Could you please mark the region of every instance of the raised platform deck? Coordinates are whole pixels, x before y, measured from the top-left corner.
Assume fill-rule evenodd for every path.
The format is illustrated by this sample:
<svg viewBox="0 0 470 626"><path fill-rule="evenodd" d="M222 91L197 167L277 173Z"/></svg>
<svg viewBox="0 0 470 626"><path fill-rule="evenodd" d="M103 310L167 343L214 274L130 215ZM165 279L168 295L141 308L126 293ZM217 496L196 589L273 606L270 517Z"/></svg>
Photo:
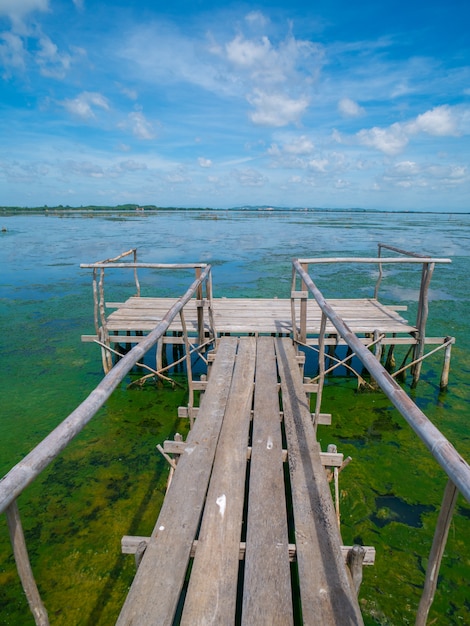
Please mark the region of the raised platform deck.
<svg viewBox="0 0 470 626"><path fill-rule="evenodd" d="M347 548L343 548L335 512L296 352L291 339L267 337L221 337L196 420L186 442L165 442L166 452L181 452L173 478L151 537L123 538L123 548L125 552L145 551L117 624L121 626L160 624L208 625L235 624L255 625L307 624L323 626L363 623L356 592L346 561ZM326 464L336 464L343 459L331 458Z"/></svg>
<svg viewBox="0 0 470 626"><path fill-rule="evenodd" d="M281 334L290 335L292 331L291 299L263 299L217 298L212 300L212 306L215 328L218 334ZM412 334L418 330L397 312L405 307L388 307L373 299L333 299L327 301L346 322L354 333L359 335L372 333L376 330L387 335L401 335L409 338L409 343L414 343ZM138 297L131 297L124 303L108 303L107 307L116 309L107 317L107 326L110 333L131 333L151 331L164 316L175 300L166 298ZM307 307L307 335L314 336L320 334L321 311L314 299L309 299ZM188 332L194 334L198 333L197 300L191 300L185 308L185 318ZM180 319L174 319L169 331L183 332ZM210 333L209 320L207 313L207 301L204 301L205 331ZM336 334L336 330L330 322L326 324L326 333ZM119 338L119 342L132 341L124 336Z"/></svg>

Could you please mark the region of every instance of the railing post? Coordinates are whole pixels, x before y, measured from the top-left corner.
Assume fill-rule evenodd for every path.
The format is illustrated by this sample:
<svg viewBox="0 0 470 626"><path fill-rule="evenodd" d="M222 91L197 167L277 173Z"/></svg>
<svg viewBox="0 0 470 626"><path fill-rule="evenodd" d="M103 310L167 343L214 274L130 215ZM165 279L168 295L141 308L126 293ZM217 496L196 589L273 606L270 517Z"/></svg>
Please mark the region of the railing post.
<svg viewBox="0 0 470 626"><path fill-rule="evenodd" d="M217 330L215 325L213 308L212 297L212 274L210 270L208 276L206 280L206 296L208 304L208 311L210 328L212 333L212 337L215 345L217 340Z"/></svg>
<svg viewBox="0 0 470 626"><path fill-rule="evenodd" d="M300 306L300 340L302 343L306 343L307 327L307 310L308 294L307 287L304 281L302 279L301 286L301 291L305 293L305 297L303 296L301 297ZM308 264L302 264L302 267L305 272L308 273Z"/></svg>
<svg viewBox="0 0 470 626"><path fill-rule="evenodd" d="M140 284L138 277L138 274L137 267L134 267L134 275L136 287L136 297L140 297L141 293ZM134 263L137 264L137 248L133 249L133 255Z"/></svg>
<svg viewBox="0 0 470 626"><path fill-rule="evenodd" d="M9 531L18 573L30 608L35 620L36 626L49 626L48 614L42 602L34 577L29 559L18 507L16 499L5 509Z"/></svg>
<svg viewBox="0 0 470 626"><path fill-rule="evenodd" d="M198 344L201 345L204 343L205 336L204 329L204 310L203 293L203 289L202 284L199 284L196 291L197 322L198 334ZM201 273L201 268L196 266L195 271L196 279L199 280Z"/></svg>
<svg viewBox="0 0 470 626"><path fill-rule="evenodd" d="M110 346L105 309L104 282L104 275L105 271L102 267L100 270L99 289L99 310L101 326L101 332L98 339L108 347ZM102 357L104 370L106 375L111 370L113 365L111 352L102 349Z"/></svg>
<svg viewBox="0 0 470 626"><path fill-rule="evenodd" d="M321 409L322 395L325 377L325 340L326 324L327 318L324 312L322 312L321 319L319 341L318 363L319 367L318 390L317 390L315 410L315 430L317 426Z"/></svg>
<svg viewBox="0 0 470 626"><path fill-rule="evenodd" d="M194 420L193 410L194 404L194 386L192 376L191 349L183 309L180 310L180 318L181 322L186 355L186 361L188 385L188 412L190 423L190 428L192 428Z"/></svg>
<svg viewBox="0 0 470 626"><path fill-rule="evenodd" d="M446 337L444 341L449 342L445 348L443 368L442 370L440 382L440 390L443 391L447 390L449 375L451 358L452 342L450 337Z"/></svg>
<svg viewBox="0 0 470 626"><path fill-rule="evenodd" d="M413 360L418 361L413 368L413 379L412 386L415 387L419 379L422 365L421 359L424 353L425 338L428 313L428 297L429 287L434 268L434 263L423 263L422 277L421 282L416 325L418 332L418 340L414 350Z"/></svg>
<svg viewBox="0 0 470 626"><path fill-rule="evenodd" d="M379 289L381 282L383 276L382 263L379 263L379 274L376 283L374 291L374 299L378 299L378 295ZM382 244L378 243L378 257L380 258L381 256Z"/></svg>
<svg viewBox="0 0 470 626"><path fill-rule="evenodd" d="M450 478L446 485L440 512L438 518L432 546L429 558L424 587L418 610L415 626L425 626L428 614L433 601L436 590L440 565L444 551L455 504L458 494L458 489Z"/></svg>

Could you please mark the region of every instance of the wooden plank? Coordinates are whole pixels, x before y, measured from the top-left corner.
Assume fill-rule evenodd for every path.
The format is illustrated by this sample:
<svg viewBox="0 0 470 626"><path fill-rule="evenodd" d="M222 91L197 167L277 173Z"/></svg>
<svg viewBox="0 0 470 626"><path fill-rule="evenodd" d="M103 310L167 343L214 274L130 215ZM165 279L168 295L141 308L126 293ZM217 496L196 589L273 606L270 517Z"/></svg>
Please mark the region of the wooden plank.
<svg viewBox="0 0 470 626"><path fill-rule="evenodd" d="M123 536L121 540L121 550L123 554L135 554L142 542L148 543L150 537L140 536ZM363 546L365 553L363 564L365 566L371 566L375 564L376 551L374 546ZM296 562L296 544L289 544L289 562ZM239 553L239 559L244 561L246 550L246 542L240 542ZM348 552L354 547L341 545L341 552L345 563L347 562ZM196 539L193 543L191 551L191 557L195 556L197 549L198 542Z"/></svg>
<svg viewBox="0 0 470 626"><path fill-rule="evenodd" d="M239 564L239 548L241 536L245 489L246 455L251 414L255 365L256 338L241 338L229 398L216 454L195 555L181 621L182 626L234 624L236 607Z"/></svg>
<svg viewBox="0 0 470 626"><path fill-rule="evenodd" d="M316 440L308 405L295 359L295 351L291 341L277 338L275 344L280 375L291 484L300 590L303 620L305 625L346 624L363 624L356 595L341 553L341 541L330 491L320 457L319 445Z"/></svg>
<svg viewBox="0 0 470 626"><path fill-rule="evenodd" d="M192 546L199 522L228 397L238 342L237 338L223 338L220 342L217 355L211 370L211 385L203 396L198 418L188 437L190 445L180 459L143 558L117 622L118 626L131 625L148 626L156 624L171 626L184 580Z"/></svg>
<svg viewBox="0 0 470 626"><path fill-rule="evenodd" d="M290 299L242 299L220 298L213 300L213 309L216 325L220 332L243 333L252 332L291 333L291 320ZM371 332L376 329L392 333L408 333L416 330L414 326L408 324L396 311L399 307L385 306L373 299L333 299L328 301L345 320L355 332ZM150 330L164 315L173 299L167 298L143 298L133 297L108 316L108 325L110 330ZM319 331L321 314L319 307L313 299L309 299L307 315L307 333L312 334ZM192 334L197 332L197 300L191 300L187 305L185 310L188 326ZM179 320L175 320L170 329L181 331L181 326ZM327 332L335 332L334 326L327 324Z"/></svg>
<svg viewBox="0 0 470 626"><path fill-rule="evenodd" d="M289 558L286 505L284 486L281 428L279 418L279 393L273 339L266 337L259 337L257 344L256 375L248 510L242 621L243 625L288 625L293 623L293 616Z"/></svg>

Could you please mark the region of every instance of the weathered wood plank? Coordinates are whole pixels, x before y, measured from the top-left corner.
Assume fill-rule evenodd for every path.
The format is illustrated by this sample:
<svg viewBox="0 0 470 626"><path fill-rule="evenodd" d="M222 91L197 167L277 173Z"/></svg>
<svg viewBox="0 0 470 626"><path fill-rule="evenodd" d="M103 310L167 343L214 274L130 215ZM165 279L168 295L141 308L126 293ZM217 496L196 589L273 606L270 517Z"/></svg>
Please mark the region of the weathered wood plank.
<svg viewBox="0 0 470 626"><path fill-rule="evenodd" d="M121 540L121 550L123 554L135 554L142 542L148 543L150 537L140 536L123 536ZM363 563L364 566L371 566L375 564L376 551L374 546L362 546L365 551L365 555ZM296 544L289 544L289 558L290 562L296 561ZM345 563L347 562L348 552L354 547L341 545L341 552ZM246 546L246 542L240 542L239 557L240 561L245 559ZM194 557L196 553L198 543L195 539L191 551L191 556Z"/></svg>
<svg viewBox="0 0 470 626"><path fill-rule="evenodd" d="M341 554L341 542L329 486L321 463L319 445L316 440L307 400L302 388L302 383L295 360L295 351L291 342L284 339L275 339L276 351L281 380L281 387L288 451L293 507L303 621L305 625L364 624L350 577Z"/></svg>
<svg viewBox="0 0 470 626"><path fill-rule="evenodd" d="M213 309L216 326L220 332L242 333L247 332L283 332L288 333L292 330L290 299L258 299L218 298L213 300ZM328 301L345 320L355 332L370 332L377 329L390 333L408 333L417 330L396 312L402 307L384 306L375 299L329 299ZM162 298L147 298L131 297L108 316L108 326L110 331L121 330L150 330L164 315L172 299ZM311 334L318 332L321 316L320 309L314 300L309 298L307 310L307 332ZM197 300L191 300L185 308L188 327L191 333L197 332ZM170 329L181 331L181 324L176 319ZM333 325L327 325L327 332L335 332ZM121 303L109 303L115 305ZM206 318L206 330L208 326Z"/></svg>
<svg viewBox="0 0 470 626"><path fill-rule="evenodd" d="M257 343L256 375L248 510L242 623L247 626L264 624L268 626L293 624L286 504L284 486L281 428L279 418L279 394L273 338L259 337Z"/></svg>
<svg viewBox="0 0 470 626"><path fill-rule="evenodd" d="M181 621L182 626L234 624L236 607L239 563L239 549L241 536L245 487L245 477L247 464L246 453L251 415L255 366L256 338L241 338L239 345L230 393L215 458L193 565Z"/></svg>
<svg viewBox="0 0 470 626"><path fill-rule="evenodd" d="M198 526L229 393L238 340L234 338L224 338L220 341L217 357L212 366L211 376L212 384L203 396L198 418L188 437L190 445L180 459L145 553L117 622L118 626L129 626L171 625L182 588L193 542Z"/></svg>

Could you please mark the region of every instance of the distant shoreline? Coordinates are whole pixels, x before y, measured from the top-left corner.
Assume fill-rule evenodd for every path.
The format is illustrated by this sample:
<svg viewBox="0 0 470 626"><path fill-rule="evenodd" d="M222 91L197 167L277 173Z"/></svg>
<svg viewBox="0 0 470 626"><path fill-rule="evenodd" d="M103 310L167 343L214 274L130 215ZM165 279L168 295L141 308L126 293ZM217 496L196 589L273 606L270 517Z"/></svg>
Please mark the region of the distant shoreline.
<svg viewBox="0 0 470 626"><path fill-rule="evenodd" d="M415 214L430 214L463 215L470 214L470 210L466 211L442 211L391 209L368 209L356 207L346 208L300 207L244 206L225 208L201 207L161 207L153 205L145 205L125 204L127 205L105 206L92 205L76 207L59 205L55 206L29 207L1 206L0 213L7 214L51 214L86 213L109 213L113 212L139 214L147 212L152 213L174 211L240 212L317 212L340 213Z"/></svg>

